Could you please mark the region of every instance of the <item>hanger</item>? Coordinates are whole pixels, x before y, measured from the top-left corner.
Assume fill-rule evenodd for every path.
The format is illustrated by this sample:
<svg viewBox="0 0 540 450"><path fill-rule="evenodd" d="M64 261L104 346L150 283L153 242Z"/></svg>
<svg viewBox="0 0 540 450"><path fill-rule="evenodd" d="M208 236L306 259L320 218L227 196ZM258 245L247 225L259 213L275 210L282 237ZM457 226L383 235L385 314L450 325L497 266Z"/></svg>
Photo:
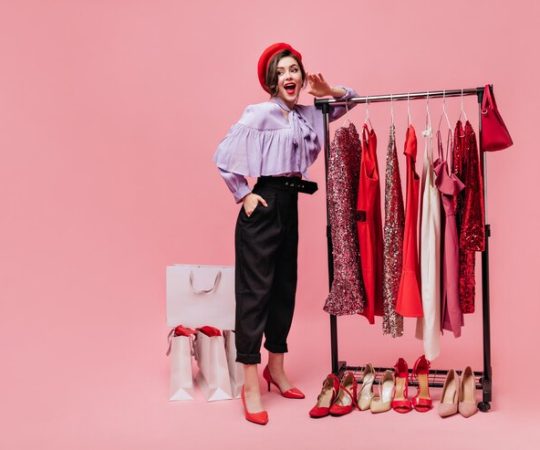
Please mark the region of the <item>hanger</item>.
<svg viewBox="0 0 540 450"><path fill-rule="evenodd" d="M451 173L452 162L448 160L450 155L450 150L453 145L453 130L447 113L446 106L446 99L445 90L443 90L443 102L442 106L443 112L441 115L438 126L438 131L439 135L442 122L443 117L445 118L448 127L447 138L447 143L445 155L445 159L447 163L447 173Z"/></svg>
<svg viewBox="0 0 540 450"><path fill-rule="evenodd" d="M468 120L468 118L464 108L464 90L462 87L461 92L461 107L460 114L458 118L458 120L461 120L462 115L466 123Z"/></svg>
<svg viewBox="0 0 540 450"><path fill-rule="evenodd" d="M393 96L394 95L390 94L390 105L391 121L391 125L394 126L395 126L394 106L393 100Z"/></svg>
<svg viewBox="0 0 540 450"><path fill-rule="evenodd" d="M440 130L442 122L443 116L446 120L449 132L452 131L452 127L447 113L446 106L446 101L445 90L443 90L443 102L442 106L443 112L441 115L438 126L438 130Z"/></svg>
<svg viewBox="0 0 540 450"><path fill-rule="evenodd" d="M411 117L410 102L410 94L408 91L407 97L407 101L408 119L408 126L410 126L412 121Z"/></svg>
<svg viewBox="0 0 540 450"><path fill-rule="evenodd" d="M373 127L372 124L370 120L369 109L369 96L366 96L366 107L365 114L364 123L369 125L369 126L373 131Z"/></svg>
<svg viewBox="0 0 540 450"><path fill-rule="evenodd" d="M346 110L346 117L345 126L348 127L351 123L349 116L349 112L348 101L347 99L345 106Z"/></svg>
<svg viewBox="0 0 540 450"><path fill-rule="evenodd" d="M431 136L432 132L432 128L431 125L432 123L430 110L429 105L429 91L427 91L426 104L426 128L422 134L426 137Z"/></svg>

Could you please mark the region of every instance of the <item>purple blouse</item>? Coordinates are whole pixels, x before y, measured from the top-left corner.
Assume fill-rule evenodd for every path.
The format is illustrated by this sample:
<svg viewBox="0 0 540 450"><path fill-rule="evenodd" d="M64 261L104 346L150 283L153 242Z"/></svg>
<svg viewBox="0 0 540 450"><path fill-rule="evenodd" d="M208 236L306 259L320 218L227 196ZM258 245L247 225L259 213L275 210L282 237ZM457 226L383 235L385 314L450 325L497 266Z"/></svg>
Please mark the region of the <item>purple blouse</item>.
<svg viewBox="0 0 540 450"><path fill-rule="evenodd" d="M291 111L279 97L272 97L269 101L250 105L246 107L239 121L230 128L227 134L219 144L213 159L237 203L241 201L243 197L251 192L245 177L288 175L300 175L307 179L307 170L316 159L324 143L324 126L322 113L313 105L295 105ZM331 123L347 113L344 104L330 108L329 119ZM347 92L336 100L347 100L358 95L352 88L338 85ZM283 115L282 110L289 111L288 118ZM357 105L351 104L349 110Z"/></svg>

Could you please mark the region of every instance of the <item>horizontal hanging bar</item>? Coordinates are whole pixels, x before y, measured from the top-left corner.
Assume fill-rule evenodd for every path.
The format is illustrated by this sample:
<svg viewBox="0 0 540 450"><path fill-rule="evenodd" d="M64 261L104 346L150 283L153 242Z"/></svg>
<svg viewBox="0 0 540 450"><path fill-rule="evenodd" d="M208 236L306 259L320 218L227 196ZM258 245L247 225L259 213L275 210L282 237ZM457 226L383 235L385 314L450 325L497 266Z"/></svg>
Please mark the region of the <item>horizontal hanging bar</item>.
<svg viewBox="0 0 540 450"><path fill-rule="evenodd" d="M343 105L353 103L367 103L384 102L393 100L397 101L423 99L430 98L454 97L475 95L479 96L483 93L484 87L479 87L475 88L446 90L439 90L420 92L403 93L355 97L350 99L347 101L342 101L332 98L315 99L314 104L318 109L322 109L322 105L326 104L339 105Z"/></svg>

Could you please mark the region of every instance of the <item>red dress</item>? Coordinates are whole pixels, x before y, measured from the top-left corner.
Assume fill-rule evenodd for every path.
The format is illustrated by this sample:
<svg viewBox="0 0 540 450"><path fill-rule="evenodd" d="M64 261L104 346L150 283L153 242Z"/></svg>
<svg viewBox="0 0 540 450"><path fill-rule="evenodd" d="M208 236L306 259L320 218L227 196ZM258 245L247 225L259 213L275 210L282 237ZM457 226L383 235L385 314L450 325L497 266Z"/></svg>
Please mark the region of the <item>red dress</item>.
<svg viewBox="0 0 540 450"><path fill-rule="evenodd" d="M368 126L364 124L362 134L362 150L357 201L357 226L362 274L367 300L364 310L361 314L367 318L369 323L373 324L375 315L382 316L384 311L382 291L383 277L383 243L381 205L380 182L376 151L377 141L376 135L373 129L368 130Z"/></svg>
<svg viewBox="0 0 540 450"><path fill-rule="evenodd" d="M419 192L419 177L415 170L415 160L417 152L417 141L414 126L410 125L407 129L404 154L406 155L406 168L407 172L406 183L406 201L403 262L401 277L396 308L396 312L402 316L407 317L423 317L422 301L420 290L420 269L418 257L417 242L417 227Z"/></svg>

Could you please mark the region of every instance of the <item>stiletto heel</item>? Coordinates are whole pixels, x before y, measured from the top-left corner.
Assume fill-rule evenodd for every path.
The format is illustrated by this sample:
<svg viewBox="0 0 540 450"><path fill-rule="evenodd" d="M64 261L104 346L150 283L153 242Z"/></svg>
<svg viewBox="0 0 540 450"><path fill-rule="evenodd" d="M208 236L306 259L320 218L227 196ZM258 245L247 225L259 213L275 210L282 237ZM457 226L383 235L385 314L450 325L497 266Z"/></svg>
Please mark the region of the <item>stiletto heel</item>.
<svg viewBox="0 0 540 450"><path fill-rule="evenodd" d="M459 399L458 408L459 412L462 416L467 418L473 415L478 411L476 399L476 389L474 373L469 365L463 372L461 377L461 381L459 391Z"/></svg>
<svg viewBox="0 0 540 450"><path fill-rule="evenodd" d="M453 369L449 369L443 388L441 395L441 399L438 408L439 415L442 417L447 417L456 414L458 411L458 396L459 378Z"/></svg>
<svg viewBox="0 0 540 450"><path fill-rule="evenodd" d="M379 413L389 411L391 408L391 403L394 396L395 383L395 379L394 372L390 370L386 370L384 374L382 379L379 385L379 395L373 398L370 405L370 409L372 413Z"/></svg>
<svg viewBox="0 0 540 450"><path fill-rule="evenodd" d="M245 398L244 386L242 386L241 395L242 402L244 410L244 414L247 421L261 425L266 425L268 422L268 415L266 410L253 413L249 412L247 409Z"/></svg>
<svg viewBox="0 0 540 450"><path fill-rule="evenodd" d="M271 384L274 384L278 389L283 397L293 399L301 399L305 398L304 393L298 389L294 387L289 389L285 391L282 391L278 384L273 380L267 365L263 371L263 377L267 382L269 392Z"/></svg>
<svg viewBox="0 0 540 450"><path fill-rule="evenodd" d="M412 400L412 404L417 412L428 412L432 407L432 400L430 395L428 377L430 367L430 363L423 354L415 363L413 370L413 375L418 381L418 391L416 396Z"/></svg>
<svg viewBox="0 0 540 450"><path fill-rule="evenodd" d="M370 363L368 363L365 368L363 373L362 380L362 384L359 390L357 402L358 408L362 411L368 410L374 395L373 392L373 384L375 380L375 371L373 365Z"/></svg>
<svg viewBox="0 0 540 450"><path fill-rule="evenodd" d="M329 415L331 406L335 400L339 390L340 382L337 376L333 374L329 374L326 378L323 384L322 390L317 398L317 402L315 406L311 409L309 413L310 417L315 418L321 418Z"/></svg>
<svg viewBox="0 0 540 450"><path fill-rule="evenodd" d="M411 401L408 397L408 367L406 362L403 358L399 358L394 368L396 373L396 386L394 398L391 403L392 408L399 413L409 413L412 409Z"/></svg>
<svg viewBox="0 0 540 450"><path fill-rule="evenodd" d="M329 411L332 416L341 416L350 413L356 405L357 391L357 383L353 372L346 372L344 375L339 388L338 394L334 402L331 406Z"/></svg>

